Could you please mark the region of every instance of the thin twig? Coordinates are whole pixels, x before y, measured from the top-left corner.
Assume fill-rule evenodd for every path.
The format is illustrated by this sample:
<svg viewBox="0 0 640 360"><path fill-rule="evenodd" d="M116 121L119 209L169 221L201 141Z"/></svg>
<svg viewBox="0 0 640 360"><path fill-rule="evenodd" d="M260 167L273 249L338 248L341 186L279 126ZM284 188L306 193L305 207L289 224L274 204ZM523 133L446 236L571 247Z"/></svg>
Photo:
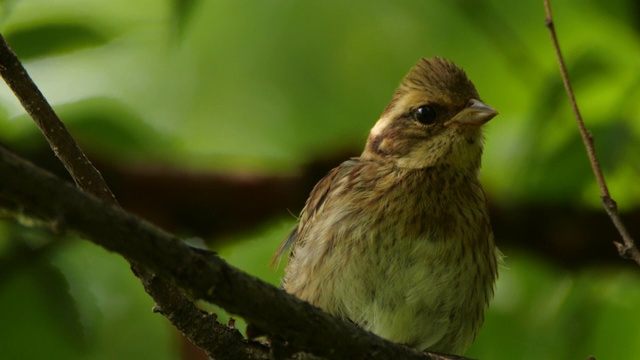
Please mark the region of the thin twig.
<svg viewBox="0 0 640 360"><path fill-rule="evenodd" d="M43 95L30 77L25 69L2 35L0 35L0 74L19 100L27 112L38 126L56 155L61 161L80 189L111 203L117 204L115 197L99 172L91 163L67 130Z"/></svg>
<svg viewBox="0 0 640 360"><path fill-rule="evenodd" d="M549 0L544 0L544 4L546 15L545 22L546 26L549 30L560 69L561 76L573 110L582 139L586 149L591 166L600 189L602 203L606 211L622 238L624 243L613 241L619 253L622 258L631 259L640 265L640 253L619 215L616 202L610 195L602 170L599 164L595 149L592 135L586 128L577 104L563 57L561 51L554 25Z"/></svg>

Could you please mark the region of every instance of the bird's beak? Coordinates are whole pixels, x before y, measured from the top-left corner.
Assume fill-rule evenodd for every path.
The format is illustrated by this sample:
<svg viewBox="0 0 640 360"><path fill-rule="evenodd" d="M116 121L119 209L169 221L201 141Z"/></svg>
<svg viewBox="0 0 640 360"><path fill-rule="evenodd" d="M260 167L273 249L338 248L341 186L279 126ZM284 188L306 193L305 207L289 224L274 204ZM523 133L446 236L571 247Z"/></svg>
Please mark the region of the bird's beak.
<svg viewBox="0 0 640 360"><path fill-rule="evenodd" d="M450 121L445 122L445 127L453 123L457 123L463 125L478 126L478 127L486 123L498 114L496 110L477 99L471 99L466 107L452 118Z"/></svg>

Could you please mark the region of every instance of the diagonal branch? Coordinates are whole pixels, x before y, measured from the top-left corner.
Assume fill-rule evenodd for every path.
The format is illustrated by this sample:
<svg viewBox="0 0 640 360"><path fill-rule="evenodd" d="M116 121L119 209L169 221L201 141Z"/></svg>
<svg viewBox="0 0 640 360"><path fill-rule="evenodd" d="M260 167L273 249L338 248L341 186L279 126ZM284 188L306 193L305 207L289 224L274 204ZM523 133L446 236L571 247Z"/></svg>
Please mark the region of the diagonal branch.
<svg viewBox="0 0 640 360"><path fill-rule="evenodd" d="M549 30L560 69L561 76L574 113L581 136L593 171L601 192L601 200L605 209L623 240L623 243L618 242L614 242L621 257L633 260L640 265L640 252L619 215L616 203L610 194L596 154L593 138L591 134L586 128L577 104L563 57L561 51L554 25L549 0L544 0L544 4L546 15L545 22L546 26Z"/></svg>
<svg viewBox="0 0 640 360"><path fill-rule="evenodd" d="M0 74L22 104L25 109L34 120L49 143L51 148L64 165L80 189L118 207L117 200L98 171L91 163L44 97L2 35L0 35ZM218 333L226 333L228 329L209 317L204 315L177 289L172 287L144 269L138 268L131 260L133 272L139 277L148 294L153 298L163 314L191 341L203 349L211 356L222 353L229 354L233 348L238 352L244 352L245 344L241 337L217 337L215 332L205 332L204 329L216 328Z"/></svg>
<svg viewBox="0 0 640 360"><path fill-rule="evenodd" d="M80 189L112 203L117 203L115 197L98 171L86 156L67 130L25 69L2 35L0 35L0 74L19 100L27 112L36 123L47 140L51 148L70 174Z"/></svg>
<svg viewBox="0 0 640 360"><path fill-rule="evenodd" d="M20 215L42 221L59 230L74 232L111 251L116 252L144 267L171 284L184 290L191 298L204 300L218 305L233 313L241 316L273 339L278 339L294 352L307 351L319 356L334 359L415 359L462 360L466 358L439 354L423 353L383 339L349 323L341 321L313 306L273 286L251 276L229 265L215 254L192 248L165 232L121 209L82 192L65 182L0 148L0 197L10 204L0 203L0 207L14 211L19 208Z"/></svg>

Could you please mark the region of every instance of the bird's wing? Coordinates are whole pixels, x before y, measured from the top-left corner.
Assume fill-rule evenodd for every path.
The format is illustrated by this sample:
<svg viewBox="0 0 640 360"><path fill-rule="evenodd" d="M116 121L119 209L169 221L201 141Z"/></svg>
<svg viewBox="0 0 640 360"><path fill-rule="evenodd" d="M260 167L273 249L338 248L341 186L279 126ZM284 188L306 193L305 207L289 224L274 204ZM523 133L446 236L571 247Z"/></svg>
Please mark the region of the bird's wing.
<svg viewBox="0 0 640 360"><path fill-rule="evenodd" d="M322 209L324 203L332 189L341 178L351 170L355 165L359 163L359 159L354 158L344 162L340 165L332 170L315 185L300 215L298 224L290 233L281 244L274 254L272 261L272 266L276 265L284 255L288 252L299 237L305 230L306 226Z"/></svg>

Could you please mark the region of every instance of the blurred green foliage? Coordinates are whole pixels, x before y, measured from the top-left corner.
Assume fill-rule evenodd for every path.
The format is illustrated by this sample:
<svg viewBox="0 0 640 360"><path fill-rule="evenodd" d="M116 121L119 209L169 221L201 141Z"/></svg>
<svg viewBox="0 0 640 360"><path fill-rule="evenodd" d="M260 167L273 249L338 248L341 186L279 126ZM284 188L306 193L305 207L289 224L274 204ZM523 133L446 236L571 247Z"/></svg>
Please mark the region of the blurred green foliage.
<svg viewBox="0 0 640 360"><path fill-rule="evenodd" d="M544 21L542 2L478 1L328 1L317 2L249 0L204 1L110 0L5 0L0 3L0 30L26 64L29 72L83 146L91 152L124 164L161 163L190 169L279 172L295 169L310 159L338 148L360 148L403 74L421 57L440 56L450 58L466 69L485 101L502 113L488 126L483 179L492 200L504 204L532 201L598 206L599 197L566 99ZM177 358L177 341L166 319L150 313L152 304L122 259L84 242L67 240L63 246L0 276L0 358L124 358ZM640 349L640 280L636 273L594 267L577 273L555 268L539 259L504 249L509 256L485 325L469 355L485 359L580 359L592 354L602 358L633 358ZM556 25L582 112L594 137L613 195L623 209L639 206L640 149L640 72L637 4L629 0L595 1L562 0L553 2ZM241 236L218 250L234 264L275 284L280 276L268 269L270 255L292 224L284 220ZM0 89L0 143L23 148L38 146L39 133L6 86ZM0 260L9 262L20 242L37 249L40 234L6 223L0 224Z"/></svg>

